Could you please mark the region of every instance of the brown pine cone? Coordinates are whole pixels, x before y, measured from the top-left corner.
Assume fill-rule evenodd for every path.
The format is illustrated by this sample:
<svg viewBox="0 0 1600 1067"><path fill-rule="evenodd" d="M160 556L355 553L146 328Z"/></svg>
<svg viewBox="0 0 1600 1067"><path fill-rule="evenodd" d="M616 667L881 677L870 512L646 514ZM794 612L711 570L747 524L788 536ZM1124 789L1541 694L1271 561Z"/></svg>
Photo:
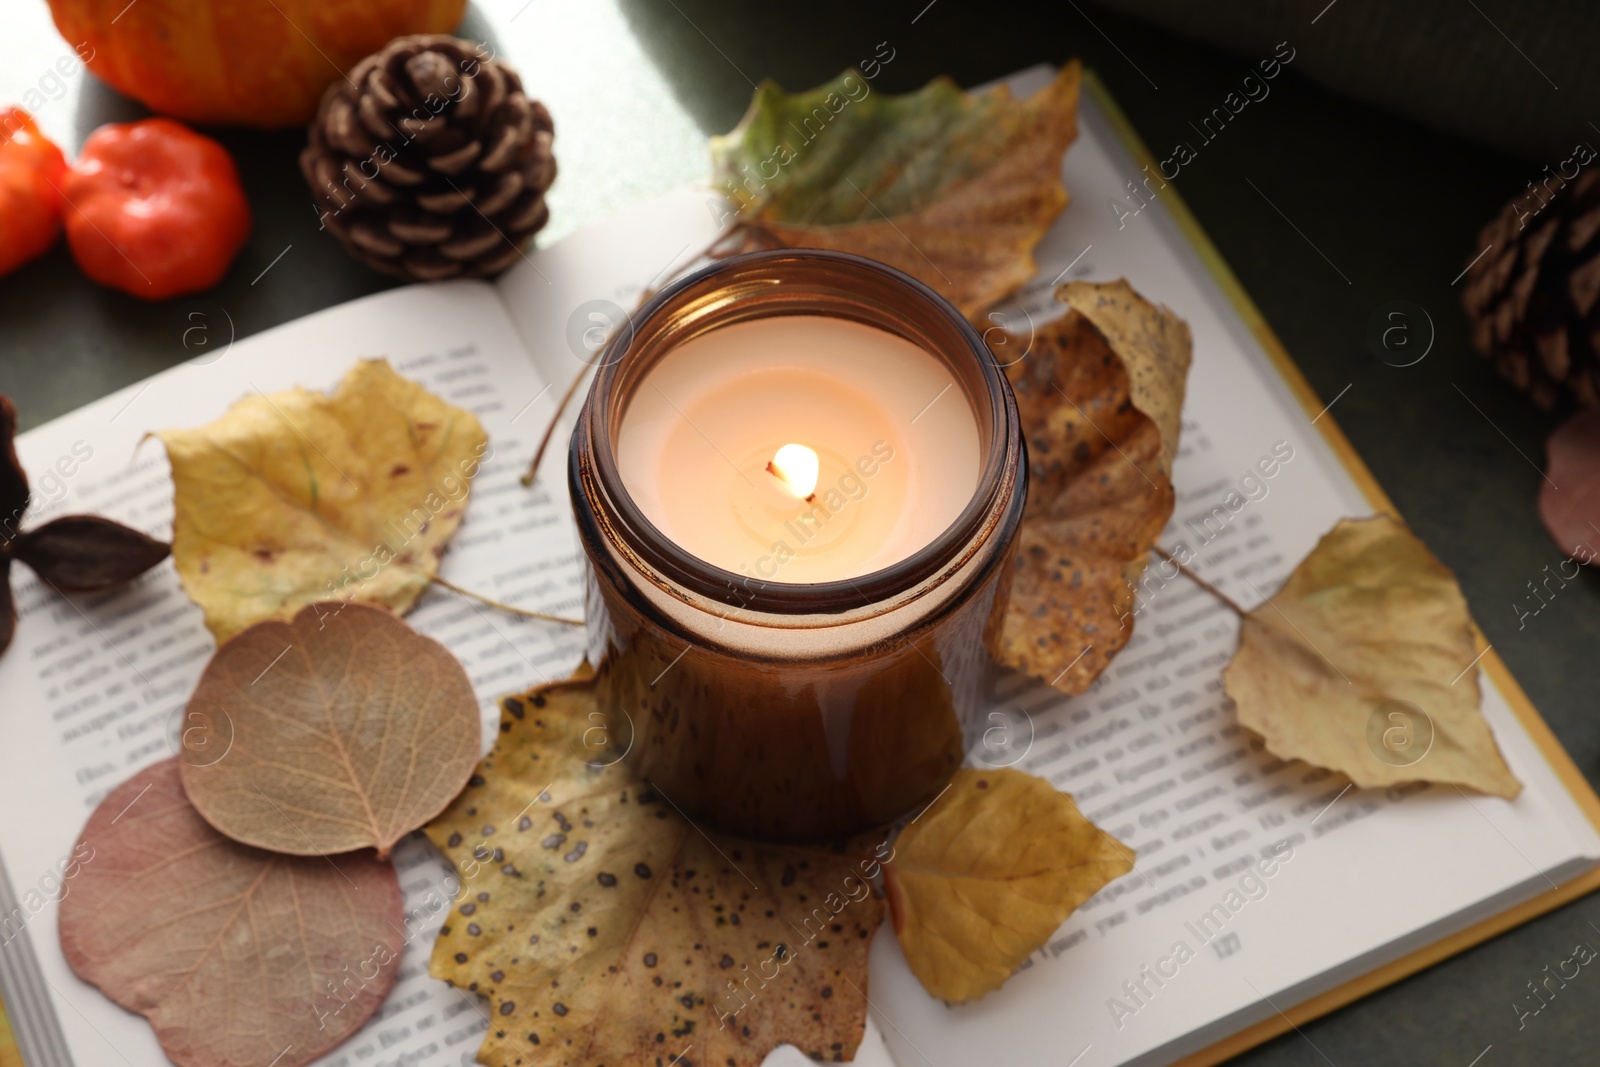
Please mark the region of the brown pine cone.
<svg viewBox="0 0 1600 1067"><path fill-rule="evenodd" d="M446 34L399 37L330 86L308 131L310 139L300 158L301 169L319 203L321 221L354 256L380 272L420 281L493 275L517 261L526 242L549 219L544 194L556 175L552 120L544 105L525 96L519 76L509 65L485 55L481 47Z"/></svg>
<svg viewBox="0 0 1600 1067"><path fill-rule="evenodd" d="M1600 407L1600 168L1591 153L1589 166L1567 183L1557 174L1513 199L1479 235L1478 248L1490 248L1468 269L1462 304L1471 322L1473 347L1494 360L1499 373L1528 394L1542 408L1549 409L1568 391L1583 407Z"/></svg>

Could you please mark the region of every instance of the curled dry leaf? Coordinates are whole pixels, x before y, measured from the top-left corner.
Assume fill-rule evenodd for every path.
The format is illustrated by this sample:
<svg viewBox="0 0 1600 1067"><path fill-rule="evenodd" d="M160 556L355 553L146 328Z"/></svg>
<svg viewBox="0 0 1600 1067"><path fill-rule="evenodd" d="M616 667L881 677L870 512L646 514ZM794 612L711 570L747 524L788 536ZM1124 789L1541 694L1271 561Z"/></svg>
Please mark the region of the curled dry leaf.
<svg viewBox="0 0 1600 1067"><path fill-rule="evenodd" d="M875 92L859 72L851 71L806 93L787 94L770 81L760 85L742 122L730 133L712 139L713 183L737 204L751 242L852 252L890 264L926 283L972 319L1020 287L1036 273L1031 251L1069 200L1061 181L1062 156L1076 136L1081 70L1076 60L1065 66L1051 85L1025 100L1015 100L1004 86L970 95L944 77L915 92L898 96Z"/></svg>
<svg viewBox="0 0 1600 1067"><path fill-rule="evenodd" d="M148 1017L168 1057L181 1067L300 1067L345 1040L379 1008L396 977L404 938L401 892L393 866L363 857L294 858L239 845L213 830L185 799L176 758L153 765L112 791L92 814L72 854L72 890L61 897L59 923L63 954L73 970L121 1006Z"/></svg>
<svg viewBox="0 0 1600 1067"><path fill-rule="evenodd" d="M1547 471L1539 491L1539 510L1546 528L1562 552L1580 563L1592 563L1600 553L1600 410L1586 409L1575 414L1554 431L1547 442Z"/></svg>
<svg viewBox="0 0 1600 1067"><path fill-rule="evenodd" d="M218 420L197 429L162 431L174 479L174 561L184 589L205 611L207 624L219 643L251 624L268 618L289 618L309 602L335 600L375 604L403 614L426 589L436 573L439 556L465 512L470 483L487 451L487 437L477 418L395 373L383 359L359 362L329 395L301 389L243 398Z"/></svg>
<svg viewBox="0 0 1600 1067"><path fill-rule="evenodd" d="M1028 496L1019 536L1010 603L999 642L1001 661L1073 695L1085 691L1132 636L1132 590L1175 504L1171 478L1191 350L1189 327L1171 311L1142 299L1124 280L1111 283L1069 283L1056 292L1070 312L1037 330L1030 347L1026 339L1010 337L996 350L1014 387L1028 451Z"/></svg>
<svg viewBox="0 0 1600 1067"><path fill-rule="evenodd" d="M12 559L25 563L58 592L91 592L105 590L135 578L168 557L169 546L108 518L85 515L62 516L37 530L17 531L31 499L28 481L15 450L16 412L9 399L0 395L0 653L9 645L15 630L16 616L14 599L8 584Z"/></svg>
<svg viewBox="0 0 1600 1067"><path fill-rule="evenodd" d="M884 869L894 927L909 966L930 994L951 1003L972 1000L1000 987L1023 960L1044 943L1073 911L1108 882L1132 870L1131 852L1082 815L1071 797L1044 780L1018 770L959 770L948 791L899 835L893 856Z"/></svg>
<svg viewBox="0 0 1600 1067"><path fill-rule="evenodd" d="M1279 592L1244 617L1238 649L1223 675L1226 692L1236 703L1239 723L1260 735L1272 753L1341 772L1362 788L1419 780L1451 783L1507 798L1518 795L1522 786L1510 772L1481 713L1476 661L1479 654L1467 604L1453 576L1398 519L1382 514L1365 520L1342 520L1297 567Z"/></svg>
<svg viewBox="0 0 1600 1067"><path fill-rule="evenodd" d="M464 887L461 904L442 927L431 962L431 974L489 998L492 1024L477 1059L495 1066L687 1063L757 1067L777 1044L791 1043L815 1059L852 1059L865 1027L868 948L884 911L868 885L883 855L869 843L848 853L755 844L695 828L664 797L638 778L627 755L634 737L626 716L599 708L591 680L550 685L504 701L500 737L468 788L426 833L455 864Z"/></svg>
<svg viewBox="0 0 1600 1067"><path fill-rule="evenodd" d="M29 565L41 578L61 592L86 592L106 589L133 579L167 558L171 546L107 518L89 515L69 515L52 521L41 527L24 532L12 544L13 557Z"/></svg>
<svg viewBox="0 0 1600 1067"><path fill-rule="evenodd" d="M254 625L221 646L209 662L187 706L182 775L189 798L209 823L236 841L293 855L319 855L375 846L382 859L399 839L442 811L466 784L481 751L481 722L476 698L463 668L448 650L384 610L358 604L306 606L291 622L269 621Z"/></svg>

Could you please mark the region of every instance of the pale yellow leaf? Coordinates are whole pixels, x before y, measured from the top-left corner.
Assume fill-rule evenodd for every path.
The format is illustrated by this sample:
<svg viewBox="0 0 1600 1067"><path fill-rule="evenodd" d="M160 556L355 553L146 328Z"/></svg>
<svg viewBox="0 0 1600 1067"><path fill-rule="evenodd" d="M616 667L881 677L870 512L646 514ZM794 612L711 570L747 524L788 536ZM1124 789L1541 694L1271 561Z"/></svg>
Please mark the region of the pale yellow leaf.
<svg viewBox="0 0 1600 1067"><path fill-rule="evenodd" d="M1026 957L1041 946L1075 909L1107 883L1132 870L1132 853L1081 814L1072 798L1042 779L1019 771L961 769L948 791L899 835L884 873L896 932L910 967L930 994L950 1002L968 1001L1000 987Z"/></svg>
<svg viewBox="0 0 1600 1067"><path fill-rule="evenodd" d="M207 624L219 643L257 620L290 617L308 602L338 600L375 604L403 614L426 589L437 569L439 555L462 519L472 478L487 450L487 436L475 415L449 404L395 373L383 359L359 362L329 395L302 389L246 396L215 421L197 429L161 431L174 479L174 562L185 591L205 610Z"/></svg>
<svg viewBox="0 0 1600 1067"><path fill-rule="evenodd" d="M1226 691L1236 704L1239 723L1261 735L1269 752L1345 773L1360 788L1421 780L1448 783L1510 798L1522 788L1507 766L1481 713L1477 661L1479 651L1467 604L1451 572L1396 518L1380 514L1370 519L1341 521L1298 566L1281 589L1244 619L1238 649L1224 673Z"/></svg>

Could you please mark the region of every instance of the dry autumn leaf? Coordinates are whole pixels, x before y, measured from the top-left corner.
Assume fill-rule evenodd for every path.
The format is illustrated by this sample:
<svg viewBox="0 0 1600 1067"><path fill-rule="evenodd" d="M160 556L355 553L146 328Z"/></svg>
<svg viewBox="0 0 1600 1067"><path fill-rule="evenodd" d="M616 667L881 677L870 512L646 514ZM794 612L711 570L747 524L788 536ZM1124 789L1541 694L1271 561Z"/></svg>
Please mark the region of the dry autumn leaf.
<svg viewBox="0 0 1600 1067"><path fill-rule="evenodd" d="M8 647L15 630L16 610L8 579L13 560L27 564L45 583L60 593L101 591L130 581L164 560L170 552L168 545L112 520L92 515L65 515L35 529L17 530L30 505L30 486L15 449L16 410L8 398L0 394L0 653ZM67 456L60 463L77 462Z"/></svg>
<svg viewBox="0 0 1600 1067"><path fill-rule="evenodd" d="M1073 910L1109 882L1132 870L1131 852L1083 816L1070 796L1057 790L1048 781L1019 771L962 769L947 792L900 834L884 871L895 930L909 966L930 994L952 1003L975 999L1002 986L1021 962L1049 938Z"/></svg>
<svg viewBox="0 0 1600 1067"><path fill-rule="evenodd" d="M455 864L463 884L461 903L442 928L430 965L432 975L489 998L492 1025L477 1058L495 1067L692 1063L757 1067L777 1045L789 1042L814 1059L851 1060L865 1026L868 949L884 910L868 885L880 866L871 843L850 853L755 844L698 829L634 773L627 720L598 707L591 680L550 685L503 701L501 735L468 788L426 833Z"/></svg>
<svg viewBox="0 0 1600 1067"><path fill-rule="evenodd" d="M972 319L1020 287L1036 273L1031 251L1069 200L1061 181L1062 156L1076 136L1081 69L1075 60L1044 90L1018 101L1003 87L969 95L944 77L911 94L874 93L861 73L852 71L808 92L787 94L770 81L759 86L744 118L732 132L712 139L713 182L737 204L750 242L853 252L894 266L928 284Z"/></svg>
<svg viewBox="0 0 1600 1067"><path fill-rule="evenodd" d="M1479 652L1466 601L1449 570L1396 518L1380 514L1370 519L1341 521L1296 568L1280 591L1244 617L1238 649L1222 677L1241 724L1262 736L1269 752L1345 773L1360 788L1421 780L1451 783L1510 798L1522 789L1507 767L1482 716L1476 664Z"/></svg>
<svg viewBox="0 0 1600 1067"><path fill-rule="evenodd" d="M1132 636L1132 590L1175 504L1171 478L1191 350L1189 327L1171 311L1142 299L1124 280L1111 283L1069 283L1056 296L1072 310L1038 330L1032 341L1010 336L996 353L1028 352L1005 368L1014 388L1028 451L1028 498L1019 536L1010 603L1001 634L1000 661L1072 695L1086 690Z"/></svg>
<svg viewBox="0 0 1600 1067"><path fill-rule="evenodd" d="M167 558L171 546L112 520L92 515L67 515L20 534L10 544L11 557L26 564L57 592L89 592L103 590L130 581Z"/></svg>
<svg viewBox="0 0 1600 1067"><path fill-rule="evenodd" d="M438 556L463 518L471 481L489 446L477 417L444 401L395 373L383 359L358 362L330 395L302 389L243 398L218 420L197 429L162 431L174 479L174 561L184 589L205 611L207 624L219 643L256 621L289 617L310 602L338 600L380 605L404 614L437 574Z"/></svg>
<svg viewBox="0 0 1600 1067"><path fill-rule="evenodd" d="M354 1032L380 1007L396 977L404 936L401 893L393 866L363 857L301 859L240 846L212 829L188 804L175 758L153 765L112 791L92 814L72 855L82 858L70 892L61 897L59 923L63 954L74 971L124 1008L147 1016L168 1057L180 1067L295 1067L311 1062Z"/></svg>
<svg viewBox="0 0 1600 1067"><path fill-rule="evenodd" d="M182 778L190 800L211 825L239 842L294 855L319 855L372 847L384 858L398 840L442 811L464 786L481 753L481 721L476 697L461 665L447 649L384 610L360 605L319 604L306 607L289 623L274 620L256 624L221 646L210 660L186 708Z"/></svg>

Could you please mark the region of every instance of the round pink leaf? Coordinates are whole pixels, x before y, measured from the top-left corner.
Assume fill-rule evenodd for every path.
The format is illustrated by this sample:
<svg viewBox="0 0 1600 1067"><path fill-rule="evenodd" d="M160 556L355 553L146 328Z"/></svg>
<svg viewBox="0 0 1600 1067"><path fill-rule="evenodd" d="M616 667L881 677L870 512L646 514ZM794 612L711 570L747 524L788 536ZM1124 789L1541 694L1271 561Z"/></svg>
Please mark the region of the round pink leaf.
<svg viewBox="0 0 1600 1067"><path fill-rule="evenodd" d="M188 802L176 758L153 765L112 791L91 816L73 853L81 865L60 905L60 936L65 957L74 970L121 1006L147 1016L169 1058L180 1067L301 1067L346 1039L378 1009L396 978L403 941L402 900L395 868L368 855L305 858L280 855L239 844L214 830Z"/></svg>

